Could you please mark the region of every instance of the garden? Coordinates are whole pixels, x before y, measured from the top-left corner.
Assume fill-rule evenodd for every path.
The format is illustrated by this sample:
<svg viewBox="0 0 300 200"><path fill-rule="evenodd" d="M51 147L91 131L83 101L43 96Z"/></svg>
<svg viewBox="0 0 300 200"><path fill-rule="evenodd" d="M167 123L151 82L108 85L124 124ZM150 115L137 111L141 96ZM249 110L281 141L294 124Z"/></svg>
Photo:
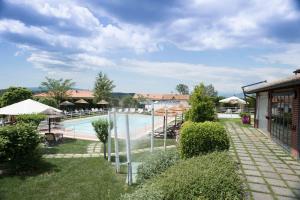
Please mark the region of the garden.
<svg viewBox="0 0 300 200"><path fill-rule="evenodd" d="M1 161L0 168L0 199L122 199L127 200L143 199L158 200L163 199L178 200L201 199L201 200L244 199L245 195L242 181L237 173L238 167L228 152L230 145L229 137L221 121L219 123L216 117L213 99L206 91L204 84L197 85L190 99L191 109L185 114L185 121L180 130L180 137L177 144L174 139L166 141L168 145L176 145L176 148L167 149L166 151L156 150L152 154L148 151L133 153L132 158L133 162L141 162L137 170L136 183L130 186L126 184L127 166L122 164L120 173L116 173L113 165L105 159L105 155L94 158L44 158L45 155L70 153L85 154L88 146L95 142L73 139L66 139L60 144L55 145L50 148L42 145L42 140L35 129L42 116L20 116L15 125L7 126L0 128L0 157ZM105 148L107 141L107 132L101 130L107 130L106 122L94 122L95 129L100 126L98 137L102 143L100 147ZM135 145L134 149L144 149L150 147L148 140L141 140ZM125 149L126 142L120 139L119 144L120 150ZM153 142L157 146L162 146L163 140L157 139ZM126 162L126 155L121 155L120 162ZM106 152L102 150L101 154Z"/></svg>

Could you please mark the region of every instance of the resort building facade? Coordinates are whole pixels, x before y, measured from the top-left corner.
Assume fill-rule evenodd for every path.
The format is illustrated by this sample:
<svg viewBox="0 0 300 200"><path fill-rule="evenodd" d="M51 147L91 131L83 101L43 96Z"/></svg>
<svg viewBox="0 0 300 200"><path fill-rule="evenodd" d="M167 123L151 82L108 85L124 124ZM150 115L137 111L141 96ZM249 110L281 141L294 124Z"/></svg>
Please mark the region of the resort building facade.
<svg viewBox="0 0 300 200"><path fill-rule="evenodd" d="M133 98L138 99L138 98L142 98L146 100L145 103L145 108L149 110L153 109L152 108L152 103L154 103L154 110L157 110L161 108L169 108L174 106L183 105L184 107L188 107L189 105L188 100L189 102L189 95L171 94L148 94L136 93Z"/></svg>
<svg viewBox="0 0 300 200"><path fill-rule="evenodd" d="M80 100L81 99L85 99L83 100L89 101L93 100L94 96L92 91L88 90L68 90L67 92L67 96L65 100L74 101ZM49 97L49 94L47 93L40 93L33 96L40 98L45 97Z"/></svg>
<svg viewBox="0 0 300 200"><path fill-rule="evenodd" d="M283 148L290 152L293 157L299 158L300 144L300 133L299 122L300 108L299 110L300 102L300 75L296 70L295 75L287 77L282 79L264 83L254 87L250 87L245 89L245 94L256 94L255 127L260 129L261 131L265 133L275 141L280 144Z"/></svg>

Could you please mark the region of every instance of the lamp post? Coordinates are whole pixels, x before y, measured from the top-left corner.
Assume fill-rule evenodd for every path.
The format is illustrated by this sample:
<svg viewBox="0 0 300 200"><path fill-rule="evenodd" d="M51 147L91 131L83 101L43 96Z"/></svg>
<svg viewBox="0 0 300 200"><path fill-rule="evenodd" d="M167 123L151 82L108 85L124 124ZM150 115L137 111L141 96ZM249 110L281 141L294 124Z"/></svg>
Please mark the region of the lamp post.
<svg viewBox="0 0 300 200"><path fill-rule="evenodd" d="M129 125L129 121L128 114L126 114L125 117L126 133L126 148L127 156L128 172L128 185L131 185L132 183L132 173L131 156L131 147L130 140Z"/></svg>
<svg viewBox="0 0 300 200"><path fill-rule="evenodd" d="M152 124L151 139L151 154L153 151L153 144L154 130L154 103L152 100Z"/></svg>
<svg viewBox="0 0 300 200"><path fill-rule="evenodd" d="M111 127L112 129L111 124L111 114L109 110L108 113L108 160L110 163L111 159Z"/></svg>
<svg viewBox="0 0 300 200"><path fill-rule="evenodd" d="M115 149L115 158L116 172L119 173L120 171L119 153L118 144L117 126L116 111L115 109L114 112L114 124L113 122L114 128L114 133Z"/></svg>

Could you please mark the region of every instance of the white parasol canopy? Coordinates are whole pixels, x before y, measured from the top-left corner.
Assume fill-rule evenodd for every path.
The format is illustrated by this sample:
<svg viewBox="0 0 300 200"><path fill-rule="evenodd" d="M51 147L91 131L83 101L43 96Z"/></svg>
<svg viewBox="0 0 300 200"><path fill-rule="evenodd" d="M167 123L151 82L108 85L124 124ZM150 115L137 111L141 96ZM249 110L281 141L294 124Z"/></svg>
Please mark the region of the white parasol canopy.
<svg viewBox="0 0 300 200"><path fill-rule="evenodd" d="M60 110L55 108L41 103L33 100L32 99L28 99L23 101L1 108L0 109L0 115L12 115L31 114L38 114L42 113L46 111L52 110L55 112L63 112Z"/></svg>
<svg viewBox="0 0 300 200"><path fill-rule="evenodd" d="M235 96L230 97L225 99L223 99L218 102L225 103L234 104L238 104L242 105L246 104L246 101L243 100Z"/></svg>

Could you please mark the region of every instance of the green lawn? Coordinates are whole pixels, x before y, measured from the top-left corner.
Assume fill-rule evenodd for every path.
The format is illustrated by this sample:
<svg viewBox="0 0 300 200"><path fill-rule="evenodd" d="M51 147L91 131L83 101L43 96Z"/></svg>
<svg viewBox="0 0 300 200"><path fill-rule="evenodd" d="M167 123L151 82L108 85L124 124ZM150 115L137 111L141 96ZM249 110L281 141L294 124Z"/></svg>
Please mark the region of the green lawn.
<svg viewBox="0 0 300 200"><path fill-rule="evenodd" d="M94 141L81 140L68 138L64 138L62 143L49 147L47 147L43 148L43 153L46 154L54 154L63 153L61 154L70 153L87 153L87 148L89 144L94 143Z"/></svg>
<svg viewBox="0 0 300 200"><path fill-rule="evenodd" d="M139 139L137 140L132 140L131 142L132 150L139 149L150 148L151 144L150 143L150 139ZM119 151L126 151L126 141L123 139L119 139ZM154 147L162 147L164 143L164 141L165 140L161 139L154 138ZM174 145L176 145L176 140L174 139L167 139L166 142L167 146ZM115 152L114 145L114 140L112 137L112 152Z"/></svg>
<svg viewBox="0 0 300 200"><path fill-rule="evenodd" d="M253 120L255 119L251 118L251 123L252 125L247 124L243 124L241 119L239 118L221 118L223 119L218 119L218 121L224 125L226 121L227 122L233 122L238 124L239 126L244 127L248 127L253 125Z"/></svg>
<svg viewBox="0 0 300 200"><path fill-rule="evenodd" d="M72 159L47 159L45 163L38 166L38 170L34 174L23 176L0 176L0 200L15 200L19 199L26 200L44 199L51 200L62 200L60 199L80 200L84 199L87 200L91 199L92 200L99 199L103 200L118 199L122 193L124 193L126 189L125 178L125 174L116 175L112 166L108 162L103 159L97 158L76 158Z"/></svg>

